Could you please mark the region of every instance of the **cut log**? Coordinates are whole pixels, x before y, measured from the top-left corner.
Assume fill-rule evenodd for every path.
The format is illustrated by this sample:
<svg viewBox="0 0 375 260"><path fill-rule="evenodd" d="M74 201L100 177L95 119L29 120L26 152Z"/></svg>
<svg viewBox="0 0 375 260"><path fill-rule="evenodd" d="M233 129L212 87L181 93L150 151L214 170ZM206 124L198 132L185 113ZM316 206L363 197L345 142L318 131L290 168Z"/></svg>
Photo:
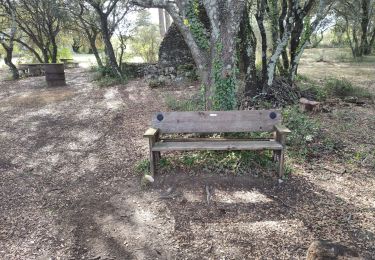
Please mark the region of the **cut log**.
<svg viewBox="0 0 375 260"><path fill-rule="evenodd" d="M320 106L320 102L314 101L309 100L305 98L302 98L299 100L300 104L300 108L302 112L315 112L319 111Z"/></svg>

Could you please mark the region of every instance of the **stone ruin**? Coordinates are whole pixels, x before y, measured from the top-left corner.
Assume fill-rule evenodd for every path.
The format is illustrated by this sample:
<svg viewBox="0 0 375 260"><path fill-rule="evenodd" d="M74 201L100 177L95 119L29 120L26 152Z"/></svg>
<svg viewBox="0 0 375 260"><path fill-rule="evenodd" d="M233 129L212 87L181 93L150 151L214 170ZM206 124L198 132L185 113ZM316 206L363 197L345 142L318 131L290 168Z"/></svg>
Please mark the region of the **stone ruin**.
<svg viewBox="0 0 375 260"><path fill-rule="evenodd" d="M154 64L136 63L125 63L123 68L126 74L131 77L138 78L144 77L149 86L152 87L167 85L174 83L188 83L197 79L195 64L190 51L182 35L175 24L173 22L165 35L159 49L159 58L158 63Z"/></svg>
<svg viewBox="0 0 375 260"><path fill-rule="evenodd" d="M195 69L195 64L190 51L182 35L175 24L172 23L165 36L159 48L159 60L157 64L151 64L145 67L144 74L145 79L151 87L156 87L162 85L169 85L173 82L183 83L196 80L197 77Z"/></svg>

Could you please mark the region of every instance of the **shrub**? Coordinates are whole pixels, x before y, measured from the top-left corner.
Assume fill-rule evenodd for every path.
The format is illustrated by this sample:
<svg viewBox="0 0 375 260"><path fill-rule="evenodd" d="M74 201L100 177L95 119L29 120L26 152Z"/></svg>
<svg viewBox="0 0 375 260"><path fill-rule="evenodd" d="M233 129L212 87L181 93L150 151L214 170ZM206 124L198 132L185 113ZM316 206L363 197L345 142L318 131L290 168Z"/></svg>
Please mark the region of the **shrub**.
<svg viewBox="0 0 375 260"><path fill-rule="evenodd" d="M287 143L290 147L290 150L296 155L304 157L309 153L309 144L317 139L320 132L320 127L317 121L312 119L307 115L299 111L298 106L295 106L284 109L283 112L284 124L293 131L288 135Z"/></svg>
<svg viewBox="0 0 375 260"><path fill-rule="evenodd" d="M109 66L105 66L103 67L92 67L91 66L90 71L94 72L94 75L93 80L97 82L100 87L107 87L122 84L126 84L127 81L125 77L124 78L120 78L119 76L114 74L112 70Z"/></svg>

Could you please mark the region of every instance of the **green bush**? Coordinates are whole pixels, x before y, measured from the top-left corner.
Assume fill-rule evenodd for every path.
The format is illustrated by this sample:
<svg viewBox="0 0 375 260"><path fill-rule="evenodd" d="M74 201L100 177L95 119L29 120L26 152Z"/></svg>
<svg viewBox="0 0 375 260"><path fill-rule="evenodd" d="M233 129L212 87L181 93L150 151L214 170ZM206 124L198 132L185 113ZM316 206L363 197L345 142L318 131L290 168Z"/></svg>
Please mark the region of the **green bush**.
<svg viewBox="0 0 375 260"><path fill-rule="evenodd" d="M325 88L326 91L329 96L342 98L349 97L358 97L369 98L372 96L370 92L365 89L355 86L349 81L348 80L343 78L341 79L331 78L326 81Z"/></svg>
<svg viewBox="0 0 375 260"><path fill-rule="evenodd" d="M291 151L296 155L304 157L309 153L309 145L317 139L319 135L320 131L320 126L318 121L312 119L307 115L301 112L296 105L285 109L283 111L284 124L293 131L288 135L287 143Z"/></svg>
<svg viewBox="0 0 375 260"><path fill-rule="evenodd" d="M135 166L135 170L137 173L144 174L148 174L150 170L150 165L149 160L145 159L143 160L141 160L137 162Z"/></svg>
<svg viewBox="0 0 375 260"><path fill-rule="evenodd" d="M112 69L108 66L100 67L95 67L95 66L90 68L90 72L94 72L94 75L93 80L97 82L100 87L106 87L123 84L126 84L127 80L125 77L121 78L118 75L114 74Z"/></svg>

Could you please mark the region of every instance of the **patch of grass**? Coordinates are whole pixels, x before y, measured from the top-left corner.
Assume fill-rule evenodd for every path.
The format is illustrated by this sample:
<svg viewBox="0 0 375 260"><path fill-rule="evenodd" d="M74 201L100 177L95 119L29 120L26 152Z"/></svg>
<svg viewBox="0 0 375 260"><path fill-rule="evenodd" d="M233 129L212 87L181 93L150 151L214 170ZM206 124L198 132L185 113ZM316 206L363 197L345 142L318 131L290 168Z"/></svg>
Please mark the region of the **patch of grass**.
<svg viewBox="0 0 375 260"><path fill-rule="evenodd" d="M165 103L167 104L168 108L172 110L173 111L197 111L204 110L204 103L200 95L193 96L192 98L188 99L177 99L173 96L169 95L165 95Z"/></svg>
<svg viewBox="0 0 375 260"><path fill-rule="evenodd" d="M99 86L100 87L108 87L118 85L126 84L127 81L118 77L112 77L107 76L100 78L97 82Z"/></svg>
<svg viewBox="0 0 375 260"><path fill-rule="evenodd" d="M367 90L363 88L357 87L359 86L354 86L351 82L344 78L340 79L335 78L331 78L326 81L324 88L329 96L334 97L344 98L347 97L370 98L372 97L371 93Z"/></svg>
<svg viewBox="0 0 375 260"><path fill-rule="evenodd" d="M256 151L232 151L228 152L218 151L204 151L200 152L186 152L179 156L175 156L171 157L171 164L185 167L191 170L213 174L225 174L240 175L249 173L249 172L257 174L258 171L269 170L276 171L276 163L273 162L272 157L272 151L254 152Z"/></svg>
<svg viewBox="0 0 375 260"><path fill-rule="evenodd" d="M320 101L324 101L327 97L327 91L323 88L320 85L316 80L312 79L305 75L298 75L296 81L297 82L303 97L305 97L312 100Z"/></svg>
<svg viewBox="0 0 375 260"><path fill-rule="evenodd" d="M290 148L289 150L291 154L297 157L304 158L307 156L310 151L309 149L309 145L318 139L320 131L320 125L318 121L310 118L309 116L301 112L296 105L283 110L283 116L285 125L293 131L288 135L287 144Z"/></svg>
<svg viewBox="0 0 375 260"><path fill-rule="evenodd" d="M138 161L135 166L135 171L140 174L143 174L144 175L149 173L150 171L150 165L149 160L145 159Z"/></svg>
<svg viewBox="0 0 375 260"><path fill-rule="evenodd" d="M117 75L114 75L112 71L109 67L101 67L103 68L95 67L91 67L91 69L90 70L94 72L94 76L93 80L96 81L99 87L108 87L116 85L126 84L127 80L125 77L122 78Z"/></svg>

